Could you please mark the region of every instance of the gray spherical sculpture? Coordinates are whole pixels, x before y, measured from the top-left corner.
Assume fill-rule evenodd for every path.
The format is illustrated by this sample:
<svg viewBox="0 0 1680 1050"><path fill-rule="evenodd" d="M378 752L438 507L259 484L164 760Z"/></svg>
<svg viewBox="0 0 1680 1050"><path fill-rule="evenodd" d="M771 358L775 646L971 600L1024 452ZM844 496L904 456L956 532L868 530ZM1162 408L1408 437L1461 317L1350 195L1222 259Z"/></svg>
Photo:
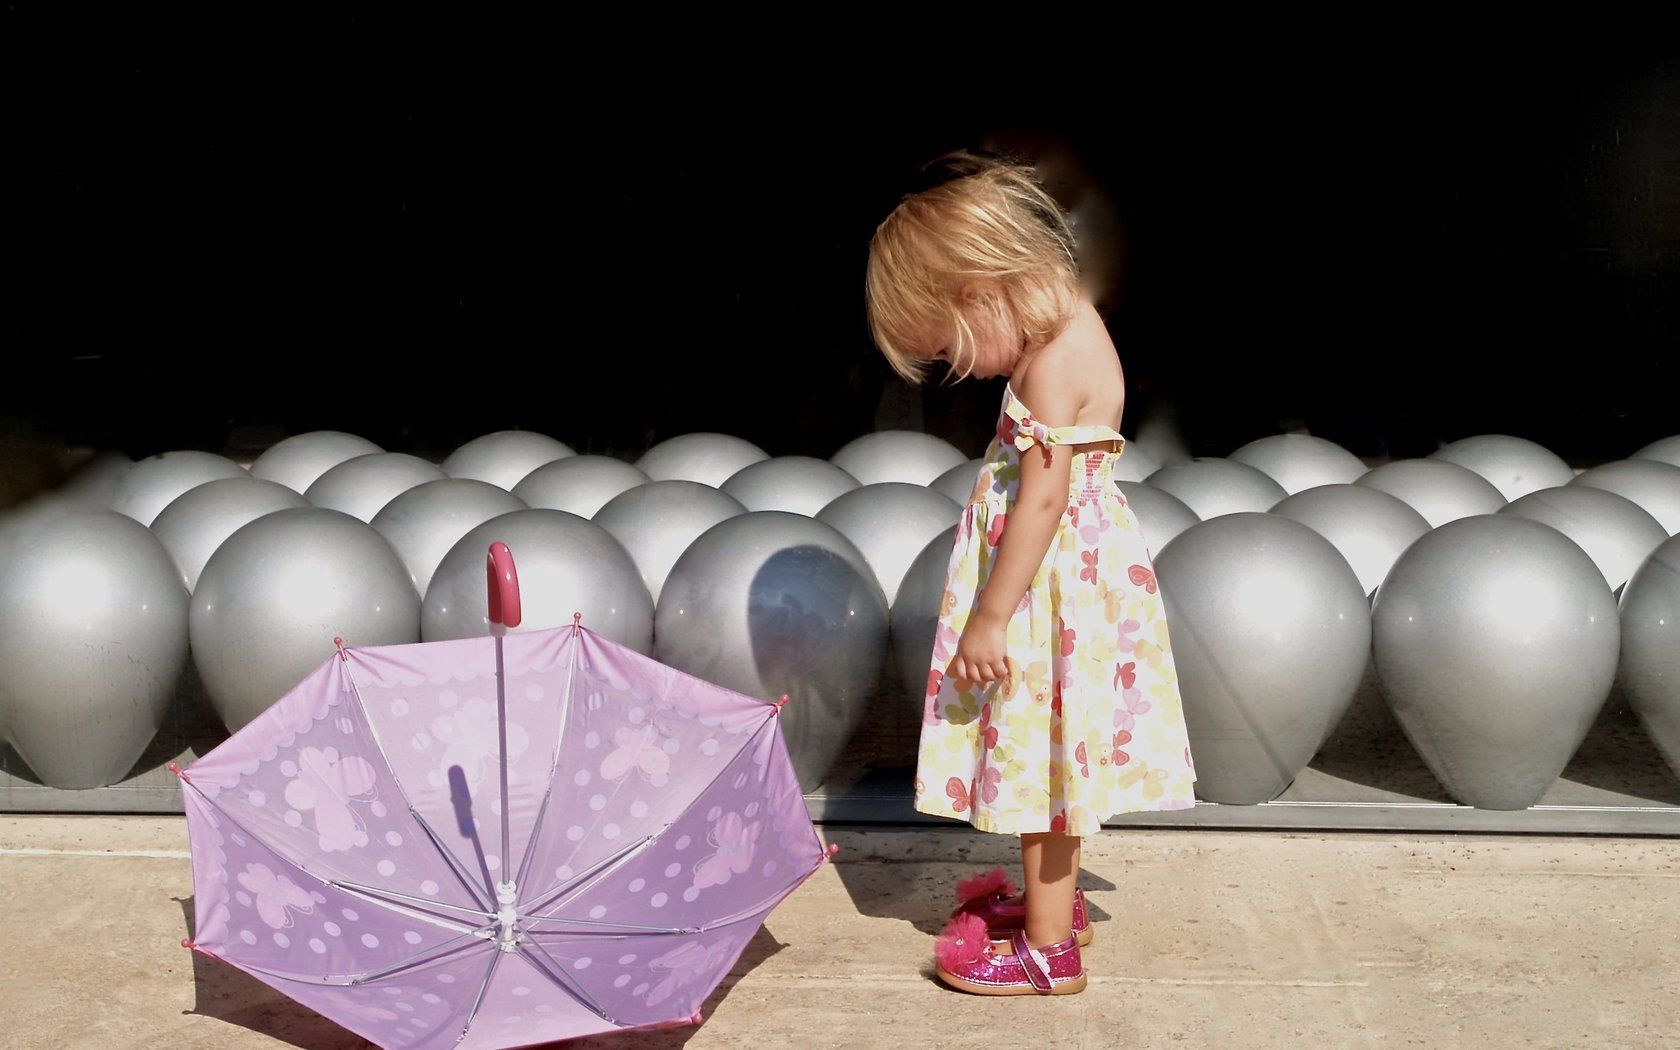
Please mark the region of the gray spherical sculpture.
<svg viewBox="0 0 1680 1050"><path fill-rule="evenodd" d="M325 472L338 464L355 457L384 451L380 446L362 437L338 431L314 431L289 437L277 443L261 454L251 465L250 474L258 479L276 482L302 494Z"/></svg>
<svg viewBox="0 0 1680 1050"><path fill-rule="evenodd" d="M890 633L894 675L902 703L895 705L902 710L903 726L919 727L930 685L933 649L959 524L951 526L929 540L905 574L890 608Z"/></svg>
<svg viewBox="0 0 1680 1050"><path fill-rule="evenodd" d="M415 456L403 453L375 453L348 460L326 471L306 490L305 497L316 506L346 513L369 524L383 507L402 493L426 483L445 479L446 475L437 465Z"/></svg>
<svg viewBox="0 0 1680 1050"><path fill-rule="evenodd" d="M1655 459L1609 461L1575 476L1568 484L1594 487L1613 492L1628 498L1654 517L1669 535L1680 534L1680 467Z"/></svg>
<svg viewBox="0 0 1680 1050"><path fill-rule="evenodd" d="M1409 459L1390 462L1374 468L1353 482L1380 490L1398 498L1422 515L1433 529L1470 515L1495 513L1507 503L1506 499L1492 483L1465 467L1444 460L1424 459Z"/></svg>
<svg viewBox="0 0 1680 1050"><path fill-rule="evenodd" d="M101 451L90 457L72 472L65 482L54 490L55 494L80 503L90 510L102 510L110 507L122 480L134 466L134 461L119 452Z"/></svg>
<svg viewBox="0 0 1680 1050"><path fill-rule="evenodd" d="M740 514L721 522L696 539L672 567L656 612L657 657L660 661L713 683L767 700L790 696L779 717L798 778L807 792L824 781L873 700L883 672L889 611L873 572L854 545L831 527L803 515L774 510Z"/></svg>
<svg viewBox="0 0 1680 1050"><path fill-rule="evenodd" d="M1367 596L1375 592L1402 552L1431 528L1425 517L1398 498L1373 487L1345 483L1321 485L1294 493L1269 511L1304 524L1332 543L1354 569Z"/></svg>
<svg viewBox="0 0 1680 1050"><path fill-rule="evenodd" d="M1359 578L1333 545L1310 528L1280 515L1237 511L1196 524L1170 542L1155 562L1197 775L1197 796L1223 804L1255 804L1272 800L1290 785L1349 707L1368 661L1371 633L1368 601Z"/></svg>
<svg viewBox="0 0 1680 1050"><path fill-rule="evenodd" d="M1538 801L1559 775L1584 738L1609 693L1615 675L1620 641L1616 605L1597 566L1576 544L1555 529L1521 517L1491 513L1458 519L1419 538L1396 562L1372 606L1374 657L1383 694L1413 747L1452 797L1467 805L1496 810L1524 809Z"/></svg>
<svg viewBox="0 0 1680 1050"><path fill-rule="evenodd" d="M1287 495L1283 487L1257 468L1230 460L1213 457L1197 457L1191 462L1164 467L1148 476L1146 484L1175 496L1204 522L1226 514L1266 511Z"/></svg>
<svg viewBox="0 0 1680 1050"><path fill-rule="evenodd" d="M734 498L748 511L779 510L813 516L836 497L860 487L858 480L829 461L807 456L780 456L752 463L727 478L719 487L721 491Z"/></svg>
<svg viewBox="0 0 1680 1050"><path fill-rule="evenodd" d="M635 466L654 481L685 480L708 485L716 488L745 467L770 458L765 451L750 441L731 435L709 432L695 432L677 436L656 444L640 457Z"/></svg>
<svg viewBox="0 0 1680 1050"><path fill-rule="evenodd" d="M925 433L905 430L885 430L863 435L849 442L831 457L830 461L866 485L892 481L927 486L942 474L968 459L947 441Z"/></svg>
<svg viewBox="0 0 1680 1050"><path fill-rule="evenodd" d="M375 646L419 641L419 599L400 560L380 534L365 523L339 511L308 507L282 510L260 517L234 532L207 561L193 594L189 622L193 659L211 706L230 731L238 731L268 708L334 651L334 637L342 637L346 645Z"/></svg>
<svg viewBox="0 0 1680 1050"><path fill-rule="evenodd" d="M1191 509L1175 496L1140 481L1117 481L1116 486L1139 523L1139 529L1145 538L1145 545L1152 559L1175 537L1201 520Z"/></svg>
<svg viewBox="0 0 1680 1050"><path fill-rule="evenodd" d="M977 457L956 465L940 475L928 487L951 499L961 507L967 505L975 494L979 475L986 461L983 457Z"/></svg>
<svg viewBox="0 0 1680 1050"><path fill-rule="evenodd" d="M425 595L438 564L461 537L482 523L500 515L527 508L523 501L500 487L478 480L445 478L411 488L386 504L369 524L385 538L405 565L418 595Z"/></svg>
<svg viewBox="0 0 1680 1050"><path fill-rule="evenodd" d="M545 464L577 454L568 446L547 435L529 431L509 430L484 435L462 445L441 464L444 473L450 477L484 481L510 491L533 471Z"/></svg>
<svg viewBox="0 0 1680 1050"><path fill-rule="evenodd" d="M964 514L964 508L927 487L903 482L880 482L861 486L838 497L814 516L852 541L875 573L889 607L894 602L900 583L910 566L932 537L949 528Z"/></svg>
<svg viewBox="0 0 1680 1050"><path fill-rule="evenodd" d="M604 528L580 516L557 510L529 509L504 514L475 527L456 543L439 565L423 603L421 633L426 642L489 635L485 563L490 545L500 540L511 549L517 570L523 618L517 632L535 631L573 623L574 611L590 629L646 655L653 652L653 602L628 552Z"/></svg>
<svg viewBox="0 0 1680 1050"><path fill-rule="evenodd" d="M1319 486L1350 483L1368 471L1365 463L1348 450L1327 439L1301 434L1277 434L1250 441L1232 452L1227 458L1259 469L1281 485L1289 495Z"/></svg>
<svg viewBox="0 0 1680 1050"><path fill-rule="evenodd" d="M284 485L251 477L216 480L196 487L176 499L158 515L150 528L175 560L188 593L194 590L203 568L222 543L241 527L269 513L285 509L311 506L306 498Z"/></svg>
<svg viewBox="0 0 1680 1050"><path fill-rule="evenodd" d="M561 510L591 519L599 509L614 497L650 480L642 471L628 463L610 456L598 455L575 455L543 465L532 472L513 488L512 493L532 508Z"/></svg>
<svg viewBox="0 0 1680 1050"><path fill-rule="evenodd" d="M1508 502L1536 490L1566 484L1575 476L1568 464L1553 452L1530 440L1503 434L1470 436L1450 443L1429 454L1428 459L1452 462L1471 470L1491 482Z"/></svg>
<svg viewBox="0 0 1680 1050"><path fill-rule="evenodd" d="M172 560L155 536L131 518L104 510L20 522L12 541L16 555L0 559L0 707L12 745L43 783L55 788L84 789L116 784L128 774L161 727L187 664L187 594Z"/></svg>
<svg viewBox="0 0 1680 1050"><path fill-rule="evenodd" d="M1653 459L1680 467L1680 435L1674 435L1649 443L1630 455L1628 459Z"/></svg>
<svg viewBox="0 0 1680 1050"><path fill-rule="evenodd" d="M251 476L244 468L224 457L198 451L185 450L161 453L139 461L123 475L109 508L148 526L174 500L191 489L207 482L224 478L247 478Z"/></svg>
<svg viewBox="0 0 1680 1050"><path fill-rule="evenodd" d="M57 491L48 491L15 505L0 510L0 562L11 558L9 543L12 539L26 535L28 530L39 523L69 516L106 511L106 507L95 507L72 495L64 495Z"/></svg>
<svg viewBox="0 0 1680 1050"><path fill-rule="evenodd" d="M0 510L0 567L14 560L31 556L26 542L35 530L59 519L96 513L112 513L102 505L91 505L85 493L65 493L62 488L44 492L22 502ZM0 705L0 741L5 739L4 705Z"/></svg>
<svg viewBox="0 0 1680 1050"><path fill-rule="evenodd" d="M1621 642L1619 684L1647 733L1665 759L1671 771L1680 777L1680 537L1671 538L1657 547L1629 580L1620 600Z"/></svg>
<svg viewBox="0 0 1680 1050"><path fill-rule="evenodd" d="M734 497L703 483L678 479L647 483L613 498L595 514L593 521L613 535L630 554L653 601L657 604L670 569L693 541L721 521L748 512Z"/></svg>
<svg viewBox="0 0 1680 1050"><path fill-rule="evenodd" d="M1534 491L1513 501L1496 513L1527 518L1551 526L1564 534L1592 558L1612 592L1621 587L1668 534L1654 517L1630 500L1611 491L1587 485L1565 485Z"/></svg>

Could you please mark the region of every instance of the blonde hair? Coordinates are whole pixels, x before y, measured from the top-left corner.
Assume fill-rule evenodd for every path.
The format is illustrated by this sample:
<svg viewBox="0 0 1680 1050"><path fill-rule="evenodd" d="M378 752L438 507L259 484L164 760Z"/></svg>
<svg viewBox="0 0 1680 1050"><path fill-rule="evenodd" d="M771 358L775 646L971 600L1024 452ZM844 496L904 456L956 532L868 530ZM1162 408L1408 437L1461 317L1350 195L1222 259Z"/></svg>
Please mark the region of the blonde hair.
<svg viewBox="0 0 1680 1050"><path fill-rule="evenodd" d="M921 385L931 362L912 353L914 342L935 325L951 325L957 333L950 357L953 374L959 367L965 378L974 368L974 334L963 303L963 287L972 280L997 281L1014 316L1018 335L1030 345L1041 345L1060 333L1073 318L1081 288L1073 234L1060 206L1044 188L1030 166L1008 159L957 151L925 165L923 170L938 165L956 177L902 198L871 238L866 279L868 321L873 338L895 372L912 385ZM985 305L997 316L1000 304L988 300Z"/></svg>

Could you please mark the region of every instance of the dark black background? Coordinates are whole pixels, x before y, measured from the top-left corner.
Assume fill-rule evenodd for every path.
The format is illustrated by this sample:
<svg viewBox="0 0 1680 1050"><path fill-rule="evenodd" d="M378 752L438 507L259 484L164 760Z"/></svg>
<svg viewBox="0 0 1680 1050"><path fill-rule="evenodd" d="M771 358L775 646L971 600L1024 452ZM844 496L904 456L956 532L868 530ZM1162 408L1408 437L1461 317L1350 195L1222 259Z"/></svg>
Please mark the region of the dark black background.
<svg viewBox="0 0 1680 1050"><path fill-rule="evenodd" d="M868 238L926 158L1013 128L1068 141L1119 203L1125 276L1107 315L1129 379L1125 432L1170 407L1193 455L1223 455L1249 439L1299 426L1369 457L1417 456L1470 433L1505 432L1538 440L1579 466L1617 457L1679 429L1680 61L1629 44L1548 50L1435 42L1341 45L1280 31L1275 40L1170 47L1158 36L1095 32L1044 55L1007 37L984 48L813 39L820 26L764 42L652 46L638 34L454 14L417 28L406 17L358 9L320 15L71 17L28 6L6 11L5 365L0 414L60 439L144 455L178 447L251 455L283 434L325 427L361 433L389 449L441 456L478 433L511 427L543 430L581 451L629 456L689 429L738 433L773 453L826 456L873 425L893 376L868 338L861 290ZM921 389L926 427L978 456L998 411L1001 379Z"/></svg>

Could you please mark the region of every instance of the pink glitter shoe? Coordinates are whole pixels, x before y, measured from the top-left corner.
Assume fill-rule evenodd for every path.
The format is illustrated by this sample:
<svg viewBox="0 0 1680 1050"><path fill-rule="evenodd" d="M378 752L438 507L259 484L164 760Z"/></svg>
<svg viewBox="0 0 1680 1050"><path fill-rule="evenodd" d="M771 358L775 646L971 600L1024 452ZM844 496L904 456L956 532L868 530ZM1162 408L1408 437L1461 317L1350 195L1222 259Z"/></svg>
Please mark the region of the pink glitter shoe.
<svg viewBox="0 0 1680 1050"><path fill-rule="evenodd" d="M952 919L935 943L936 974L945 984L957 989L982 995L1072 994L1084 991L1088 978L1081 961L1079 947L1074 936L1040 948L1030 947L1023 929L1012 929L1007 942L990 939L982 918L971 913Z"/></svg>
<svg viewBox="0 0 1680 1050"><path fill-rule="evenodd" d="M965 913L976 914L983 919L994 937L1005 938L1010 930L1025 927L1025 900L1018 897L1016 887L1001 867L994 867L988 872L957 882L956 893L960 905L950 914L953 919ZM1094 938L1094 929L1089 922L1082 890L1075 887L1071 930L1080 946L1088 946Z"/></svg>

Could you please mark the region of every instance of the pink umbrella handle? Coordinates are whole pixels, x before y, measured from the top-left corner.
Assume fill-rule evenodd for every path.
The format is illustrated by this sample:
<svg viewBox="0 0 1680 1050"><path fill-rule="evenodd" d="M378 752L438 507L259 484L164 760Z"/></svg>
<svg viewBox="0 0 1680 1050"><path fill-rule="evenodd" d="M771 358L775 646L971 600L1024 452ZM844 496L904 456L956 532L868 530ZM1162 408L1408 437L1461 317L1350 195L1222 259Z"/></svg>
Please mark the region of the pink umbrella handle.
<svg viewBox="0 0 1680 1050"><path fill-rule="evenodd" d="M522 619L522 609L517 574L511 550L505 543L498 541L490 545L487 563L487 579L490 622L512 628L518 627Z"/></svg>

